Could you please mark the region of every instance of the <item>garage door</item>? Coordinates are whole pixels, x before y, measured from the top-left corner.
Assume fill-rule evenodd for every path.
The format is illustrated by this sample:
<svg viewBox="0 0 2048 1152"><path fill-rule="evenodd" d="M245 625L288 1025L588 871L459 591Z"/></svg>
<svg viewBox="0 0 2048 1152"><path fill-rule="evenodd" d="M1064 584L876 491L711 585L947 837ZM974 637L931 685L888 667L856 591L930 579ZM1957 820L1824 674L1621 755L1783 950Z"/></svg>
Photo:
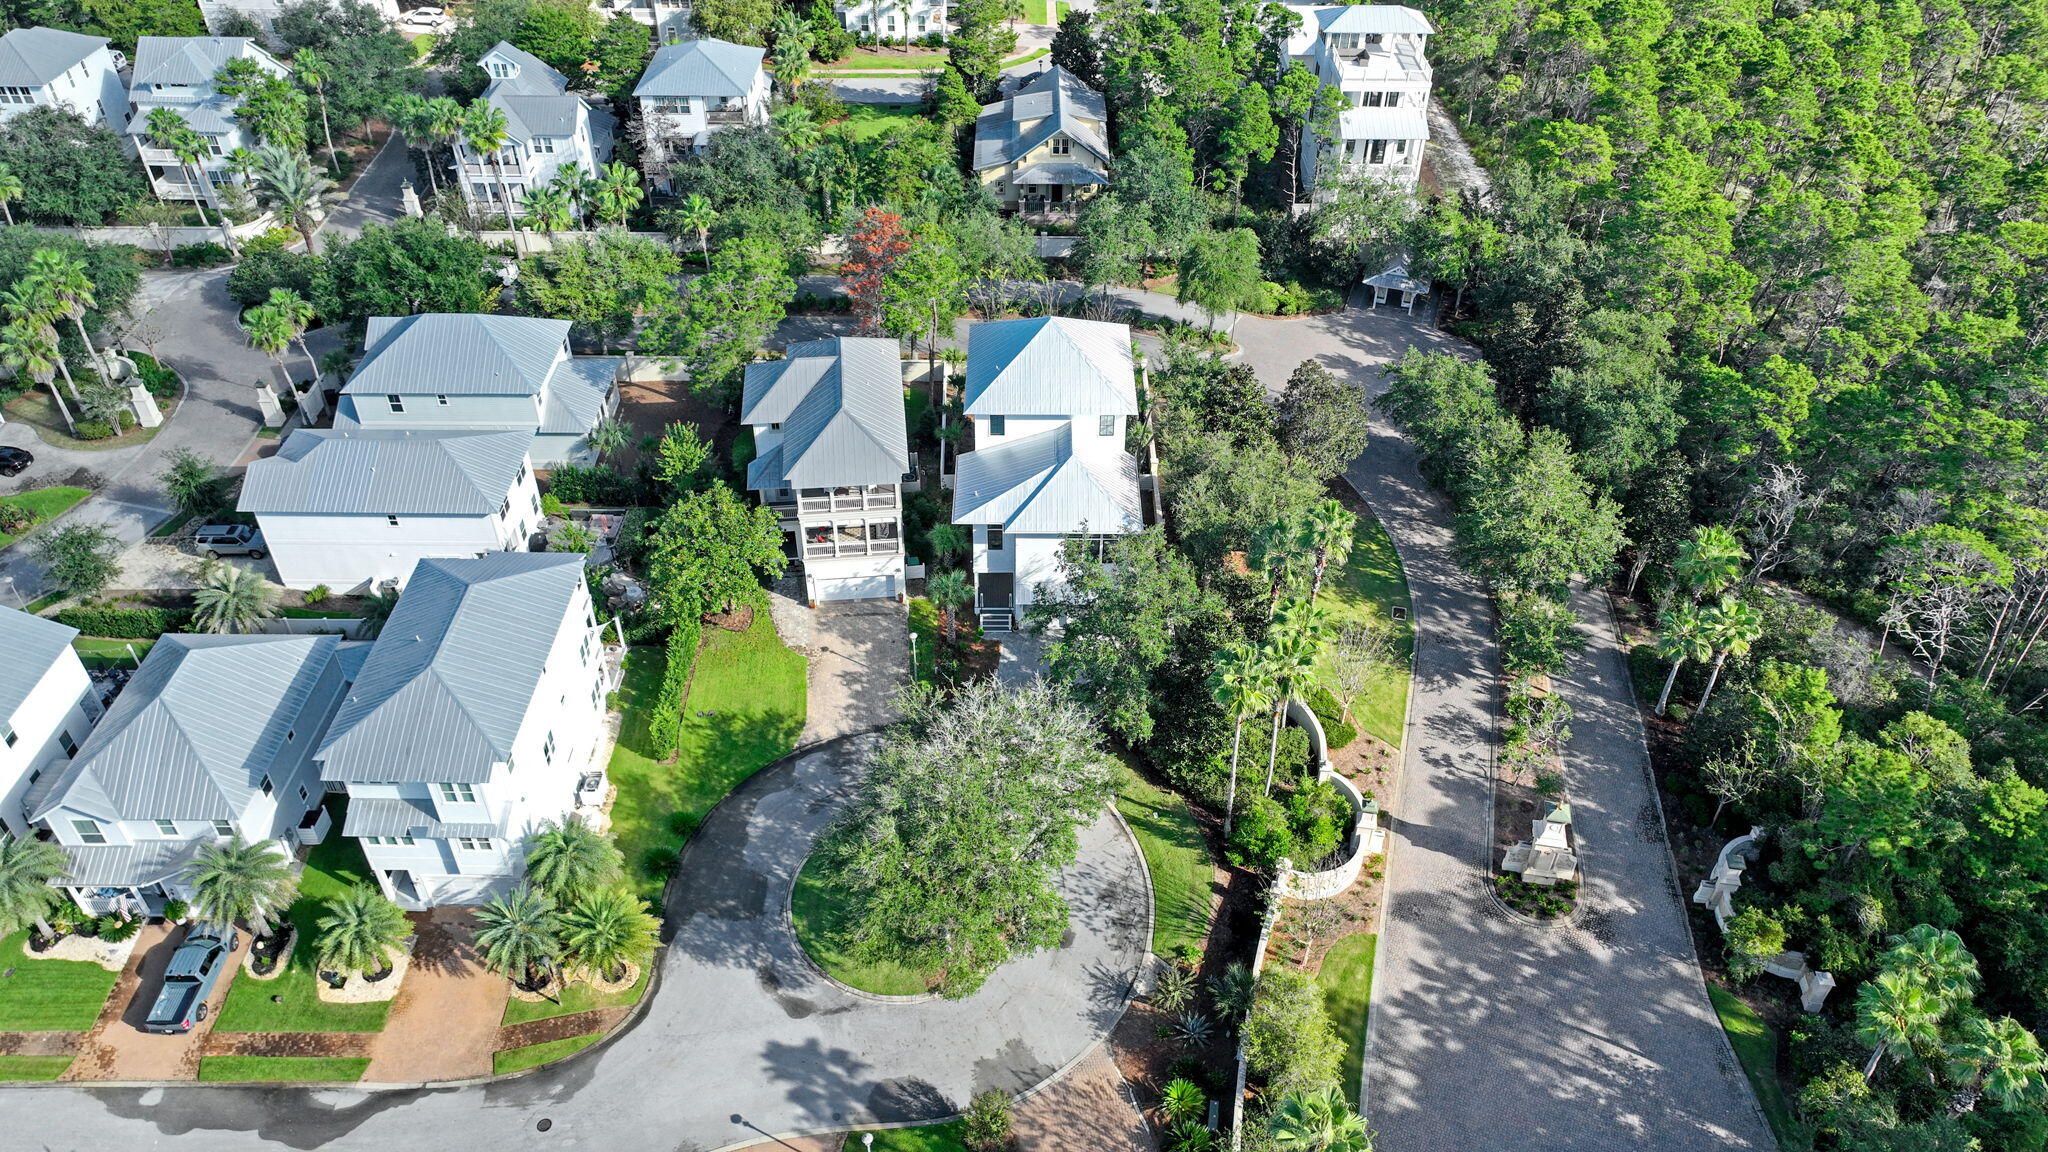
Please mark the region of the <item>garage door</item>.
<svg viewBox="0 0 2048 1152"><path fill-rule="evenodd" d="M894 597L894 580L888 574L856 577L821 578L816 581L817 598L822 601Z"/></svg>

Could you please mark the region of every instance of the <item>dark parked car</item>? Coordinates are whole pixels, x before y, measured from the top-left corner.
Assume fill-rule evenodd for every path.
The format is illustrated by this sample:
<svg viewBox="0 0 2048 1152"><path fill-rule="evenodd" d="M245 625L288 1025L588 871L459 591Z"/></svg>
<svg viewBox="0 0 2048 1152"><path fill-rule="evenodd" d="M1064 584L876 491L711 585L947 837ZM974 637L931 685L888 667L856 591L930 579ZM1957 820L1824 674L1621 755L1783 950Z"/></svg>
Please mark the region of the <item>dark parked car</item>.
<svg viewBox="0 0 2048 1152"><path fill-rule="evenodd" d="M224 556L247 556L261 560L266 554L263 547L264 541L256 528L250 525L230 524L215 524L202 527L195 533L194 541L209 559L218 559Z"/></svg>
<svg viewBox="0 0 2048 1152"><path fill-rule="evenodd" d="M32 464L34 460L33 454L24 449L0 446L0 475L11 476L18 475Z"/></svg>
<svg viewBox="0 0 2048 1152"><path fill-rule="evenodd" d="M176 1034L187 1032L206 1017L208 998L238 941L237 933L225 926L201 923L191 927L169 963L159 992L144 1023L144 1030L152 1033Z"/></svg>

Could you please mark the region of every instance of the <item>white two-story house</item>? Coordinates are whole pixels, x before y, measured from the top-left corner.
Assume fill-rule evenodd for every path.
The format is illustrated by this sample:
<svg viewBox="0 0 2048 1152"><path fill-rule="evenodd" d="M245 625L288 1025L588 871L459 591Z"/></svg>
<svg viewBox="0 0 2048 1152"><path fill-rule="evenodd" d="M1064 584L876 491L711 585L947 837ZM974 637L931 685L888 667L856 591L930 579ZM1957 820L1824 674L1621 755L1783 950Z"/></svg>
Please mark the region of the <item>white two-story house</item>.
<svg viewBox="0 0 2048 1152"><path fill-rule="evenodd" d="M252 39L241 37L140 37L127 95L131 110L126 133L136 142L154 192L160 199L198 201L209 196L205 182L173 153L149 142L149 115L158 108L171 109L207 141L209 157L200 165L211 179L216 200L221 183L237 179L228 169L227 156L238 149L255 147L256 137L235 118L236 101L213 90L214 76L232 59L249 59L274 76L286 76L289 70Z"/></svg>
<svg viewBox="0 0 2048 1152"><path fill-rule="evenodd" d="M647 141L646 158L651 166L664 164L675 156L705 149L716 132L737 126L762 125L768 121L772 81L762 65L765 49L706 38L662 46L654 53L635 92Z"/></svg>
<svg viewBox="0 0 2048 1152"><path fill-rule="evenodd" d="M693 19L693 5L691 0L590 0L590 8L607 17L621 14L653 29L656 44L671 44L680 42L696 35Z"/></svg>
<svg viewBox="0 0 2048 1152"><path fill-rule="evenodd" d="M473 208L486 214L507 210L517 215L527 190L549 183L566 164L577 163L586 174L594 174L612 158L617 119L607 110L588 106L583 99L569 91L569 79L527 52L501 41L478 61L491 79L480 99L504 113L508 139L495 155L478 153L461 139L454 148L459 187Z"/></svg>
<svg viewBox="0 0 2048 1152"><path fill-rule="evenodd" d="M193 897L186 871L201 847L238 835L250 843L276 839L290 853L302 827L323 835L322 784L310 758L367 645L344 644L335 636L229 635L167 635L159 640L69 763L47 773L28 793L29 816L71 856L69 875L58 882L87 913L161 914L165 901Z"/></svg>
<svg viewBox="0 0 2048 1152"><path fill-rule="evenodd" d="M895 339L841 337L791 345L784 359L747 366L740 421L752 428L756 455L748 470L747 487L780 514L810 602L900 596L905 592L900 486L910 468L900 348Z"/></svg>
<svg viewBox="0 0 2048 1152"><path fill-rule="evenodd" d="M324 780L345 786L350 800L344 832L360 840L378 884L405 908L479 903L517 884L522 872L526 839L544 824L573 814L579 795L600 791L606 744L606 696L617 684L617 654L593 616L582 554L506 554L473 559L421 561L316 753Z"/></svg>
<svg viewBox="0 0 2048 1152"><path fill-rule="evenodd" d="M587 441L590 430L618 410L620 358L571 355L569 320L464 313L369 318L365 339L365 355L341 391L334 420L335 429L449 431L524 431L533 433L530 461L538 469L594 462L596 454Z"/></svg>
<svg viewBox="0 0 2048 1152"><path fill-rule="evenodd" d="M1317 174L1342 166L1363 170L1399 192L1412 192L1419 180L1424 149L1429 136L1427 110L1434 75L1426 57L1427 38L1436 31L1425 14L1406 6L1363 4L1309 9L1316 36L1308 61L1319 81L1342 94L1335 134L1303 148L1303 183L1313 189Z"/></svg>
<svg viewBox="0 0 2048 1152"><path fill-rule="evenodd" d="M542 521L540 496L527 458L533 435L524 431L300 430L293 432L276 454L249 465L237 508L255 515L281 583L296 590L323 586L344 591L401 587L421 559L526 551Z"/></svg>
<svg viewBox="0 0 2048 1152"><path fill-rule="evenodd" d="M78 630L10 608L0 607L0 682L0 821L7 831L24 838L32 833L23 798L54 765L76 753L101 713L99 698L71 643Z"/></svg>
<svg viewBox="0 0 2048 1152"><path fill-rule="evenodd" d="M1071 539L1101 542L1142 529L1144 512L1136 461L1125 449L1126 425L1139 414L1130 330L1127 325L1057 317L983 322L970 326L964 400L974 446L958 458L951 520L971 530L977 613L984 629L1008 630L1036 600L1039 587L1057 582L1061 548Z"/></svg>
<svg viewBox="0 0 2048 1152"><path fill-rule="evenodd" d="M38 105L72 111L91 123L121 134L127 128L129 109L127 89L119 73L126 59L109 47L106 38L41 27L15 29L0 37L0 123Z"/></svg>
<svg viewBox="0 0 2048 1152"><path fill-rule="evenodd" d="M1056 65L1024 82L1011 97L984 107L976 122L972 165L978 179L1005 207L1031 213L1068 211L1110 183L1105 99L1063 68Z"/></svg>
<svg viewBox="0 0 2048 1152"><path fill-rule="evenodd" d="M870 35L884 41L905 41L918 40L933 34L950 35L949 4L944 0L836 0L834 6L847 30L857 34Z"/></svg>

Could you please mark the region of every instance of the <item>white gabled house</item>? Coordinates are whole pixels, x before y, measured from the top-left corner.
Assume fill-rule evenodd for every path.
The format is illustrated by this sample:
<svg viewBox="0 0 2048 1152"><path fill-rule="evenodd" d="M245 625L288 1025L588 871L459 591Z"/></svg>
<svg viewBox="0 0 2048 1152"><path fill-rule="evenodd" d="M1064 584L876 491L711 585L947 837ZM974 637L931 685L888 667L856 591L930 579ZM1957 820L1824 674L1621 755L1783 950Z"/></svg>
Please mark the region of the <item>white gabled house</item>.
<svg viewBox="0 0 2048 1152"><path fill-rule="evenodd" d="M407 908L479 903L519 882L527 838L545 823L574 814L580 796L601 795L606 739L606 696L617 684L620 648L609 644L594 617L581 554L498 554L477 559L421 560L316 753L323 780L345 787L349 797L345 833L359 838L384 893Z"/></svg>
<svg viewBox="0 0 2048 1152"><path fill-rule="evenodd" d="M334 419L335 429L407 430L526 431L534 434L530 463L540 470L595 461L587 439L590 430L618 410L620 358L571 355L569 320L463 313L370 318L367 326L364 357L341 390Z"/></svg>
<svg viewBox="0 0 2048 1152"><path fill-rule="evenodd" d="M126 131L138 145L140 157L159 199L201 201L209 195L205 183L172 152L152 145L148 138L150 112L162 107L175 111L209 143L209 157L200 165L211 178L217 201L220 184L237 179L227 168L227 157L238 149L255 147L256 138L235 119L236 100L214 91L214 76L232 59L250 59L265 71L280 77L290 74L288 68L251 39L243 37L166 37L140 36L127 94L131 110Z"/></svg>
<svg viewBox="0 0 2048 1152"><path fill-rule="evenodd" d="M752 428L756 457L748 467L747 487L781 515L790 553L800 565L809 602L898 596L906 592L900 490L910 466L900 347L895 339L838 337L792 345L782 360L749 364L745 376L740 421Z"/></svg>
<svg viewBox="0 0 2048 1152"><path fill-rule="evenodd" d="M944 0L836 0L834 6L847 30L859 34L870 35L885 41L917 40L933 34L950 35L948 3Z"/></svg>
<svg viewBox="0 0 2048 1152"><path fill-rule="evenodd" d="M327 830L321 807L324 788L310 758L366 646L343 644L336 636L228 635L167 635L159 640L69 763L46 773L26 797L30 819L49 832L71 858L70 874L59 883L87 913L161 914L165 901L192 899L185 872L201 847L238 835L248 842L279 840L290 850L302 828L315 840Z"/></svg>
<svg viewBox="0 0 2048 1152"><path fill-rule="evenodd" d="M1401 5L1362 4L1309 9L1316 35L1308 60L1319 81L1341 94L1335 135L1303 148L1303 183L1313 189L1318 174L1345 167L1363 171L1402 193L1412 192L1419 180L1424 150L1429 136L1427 113L1434 73L1426 57L1427 40L1436 30L1424 13Z"/></svg>
<svg viewBox="0 0 2048 1152"><path fill-rule="evenodd" d="M0 607L0 682L0 819L7 831L24 838L32 833L23 798L45 773L78 751L101 712L100 699L71 643L78 629L7 607Z"/></svg>
<svg viewBox="0 0 2048 1152"><path fill-rule="evenodd" d="M119 73L126 59L109 47L107 38L42 27L17 28L0 36L0 123L38 105L73 111L88 122L122 135L128 126L129 104L127 89Z"/></svg>
<svg viewBox="0 0 2048 1152"><path fill-rule="evenodd" d="M762 63L766 50L705 37L663 46L654 53L635 92L648 145L646 157L651 164L662 164L676 156L703 150L710 144L713 134L734 127L767 124L772 83Z"/></svg>
<svg viewBox="0 0 2048 1152"><path fill-rule="evenodd" d="M1143 529L1144 511L1136 460L1125 448L1126 427L1139 413L1130 330L1127 325L1056 317L983 322L970 326L963 409L972 426L973 449L958 458L951 520L972 530L976 611L985 629L1008 630L1034 602L1040 586L1058 582L1060 550L1071 538L1100 542Z"/></svg>
<svg viewBox="0 0 2048 1152"><path fill-rule="evenodd" d="M293 432L276 454L248 466L237 508L255 515L282 585L302 590L321 585L347 591L401 586L422 559L526 551L542 521L540 495L527 457L534 437L526 431L415 431L390 429L338 431L303 429Z"/></svg>
<svg viewBox="0 0 2048 1152"><path fill-rule="evenodd" d="M617 119L607 110L590 106L569 90L569 79L532 55L501 40L478 61L491 80L479 99L505 113L507 140L494 156L473 151L465 140L457 140L454 151L458 185L473 208L483 212L504 211L508 198L516 216L527 190L549 183L564 166L576 162L586 174L594 174L612 158Z"/></svg>

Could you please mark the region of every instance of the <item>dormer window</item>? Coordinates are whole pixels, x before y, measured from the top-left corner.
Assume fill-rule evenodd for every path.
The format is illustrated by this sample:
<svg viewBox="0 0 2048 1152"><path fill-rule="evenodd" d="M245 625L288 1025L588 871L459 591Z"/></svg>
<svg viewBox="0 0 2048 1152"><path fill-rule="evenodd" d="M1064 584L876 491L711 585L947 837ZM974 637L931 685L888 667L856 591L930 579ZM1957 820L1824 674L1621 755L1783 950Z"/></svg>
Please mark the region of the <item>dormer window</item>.
<svg viewBox="0 0 2048 1152"><path fill-rule="evenodd" d="M514 69L510 63L502 60L494 59L486 62L487 70L492 77L498 79L507 79L514 75Z"/></svg>
<svg viewBox="0 0 2048 1152"><path fill-rule="evenodd" d="M1068 137L1062 136L1054 136L1050 142L1050 153L1055 156L1068 156L1071 152L1072 142Z"/></svg>

